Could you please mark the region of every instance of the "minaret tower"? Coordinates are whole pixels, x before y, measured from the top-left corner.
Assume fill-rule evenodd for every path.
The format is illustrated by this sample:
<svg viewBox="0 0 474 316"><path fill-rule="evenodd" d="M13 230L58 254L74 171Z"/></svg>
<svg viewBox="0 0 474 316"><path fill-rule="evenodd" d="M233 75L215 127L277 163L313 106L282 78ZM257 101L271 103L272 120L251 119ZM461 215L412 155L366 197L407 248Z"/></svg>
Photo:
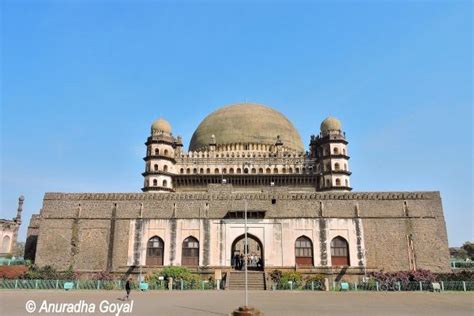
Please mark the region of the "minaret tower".
<svg viewBox="0 0 474 316"><path fill-rule="evenodd" d="M332 190L343 191L348 191L352 190L350 183L350 174L348 161L349 159L347 147L348 143L346 139L345 134L342 130L341 123L339 120L333 117L327 117L321 124L319 135L311 138L310 146L311 150L310 157L316 160L316 171L318 175L317 191L328 191Z"/></svg>
<svg viewBox="0 0 474 316"><path fill-rule="evenodd" d="M175 157L175 149L178 141L172 136L171 129L171 125L165 120L161 118L153 123L151 127L151 136L149 136L145 144L147 147L147 153L144 159L146 163L145 171L142 175L144 176L144 186L141 191L148 192L169 192L173 191L173 176L176 172L175 167L176 162Z"/></svg>
<svg viewBox="0 0 474 316"><path fill-rule="evenodd" d="M17 215L15 219L14 220L20 225L22 221L21 220L21 216L23 209L24 197L25 196L21 195L18 200L18 204Z"/></svg>

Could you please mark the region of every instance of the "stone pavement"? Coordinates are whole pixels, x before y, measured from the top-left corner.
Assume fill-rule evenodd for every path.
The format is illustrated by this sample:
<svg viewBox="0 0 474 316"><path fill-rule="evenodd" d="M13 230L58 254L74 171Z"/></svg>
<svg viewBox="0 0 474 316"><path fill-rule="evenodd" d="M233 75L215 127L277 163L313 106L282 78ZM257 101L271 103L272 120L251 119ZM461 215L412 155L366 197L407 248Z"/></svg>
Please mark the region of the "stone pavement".
<svg viewBox="0 0 474 316"><path fill-rule="evenodd" d="M347 292L343 293L329 292L288 292L256 291L249 294L250 305L255 306L267 315L449 315L474 315L474 293L458 292L433 293L423 292ZM0 316L20 315L116 315L117 311L109 312L114 308L118 309L124 302L120 299L124 293L117 291L73 291L69 292L54 290L0 290ZM121 311L120 315L227 315L237 307L242 304L244 296L242 291L159 291L141 292L133 291L131 297L133 303L132 312ZM67 313L68 310L48 313L44 311L38 312L44 302L51 303L68 303L75 304L76 308L89 308L94 307L94 313ZM25 305L31 299L36 306L34 313L27 313ZM107 302L102 304L103 312L99 309L103 300Z"/></svg>

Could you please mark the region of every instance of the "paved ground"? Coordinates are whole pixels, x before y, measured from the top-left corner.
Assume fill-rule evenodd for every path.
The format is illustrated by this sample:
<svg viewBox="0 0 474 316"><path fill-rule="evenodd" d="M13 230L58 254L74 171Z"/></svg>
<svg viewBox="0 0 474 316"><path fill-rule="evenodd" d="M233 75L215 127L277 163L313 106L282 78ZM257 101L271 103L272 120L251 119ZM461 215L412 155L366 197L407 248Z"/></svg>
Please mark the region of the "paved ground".
<svg viewBox="0 0 474 316"><path fill-rule="evenodd" d="M389 293L375 292L349 292L345 293L325 292L283 292L259 291L250 293L250 305L256 306L267 315L403 315L474 315L474 293L456 292L447 293L405 292L393 292ZM150 292L132 292L133 308L132 313L122 312L118 315L227 315L243 303L244 293L240 291L152 291ZM82 309L95 303L95 313L73 313L73 315L115 315L117 311L113 313L100 311L100 303L105 300L109 303L103 303L102 308L117 307L124 303L120 298L124 293L116 291L74 291L68 292L62 291L0 290L0 315L61 315L70 313L59 311L52 313L42 311L38 313L44 300L48 303L72 303L79 308L82 299ZM27 313L25 305L31 299L36 305L35 313Z"/></svg>

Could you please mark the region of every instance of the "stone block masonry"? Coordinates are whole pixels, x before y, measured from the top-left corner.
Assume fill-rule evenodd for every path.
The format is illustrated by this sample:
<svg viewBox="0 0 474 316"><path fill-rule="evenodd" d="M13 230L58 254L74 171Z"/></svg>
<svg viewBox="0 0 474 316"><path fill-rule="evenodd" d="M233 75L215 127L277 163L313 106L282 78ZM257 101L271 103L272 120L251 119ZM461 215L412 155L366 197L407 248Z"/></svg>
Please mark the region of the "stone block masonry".
<svg viewBox="0 0 474 316"><path fill-rule="evenodd" d="M244 201L248 200L248 211L263 212L265 217L249 219L249 233L260 239L264 248L264 264L267 269L295 266L295 240L300 236L311 238L313 250L313 261L316 267L331 267L331 240L339 235L349 242L350 267L393 271L410 270L410 255L415 257L416 267L438 272L449 272L449 256L445 222L439 192L331 192L323 193L296 191L282 187L260 187L248 188L244 191L223 184L208 186L207 192L150 193L45 193L43 208L39 217L35 217L34 233L38 236L37 242L36 263L41 266L51 265L63 271L71 265L77 270L88 272L100 271L123 272L137 265L146 265L146 240L156 235L164 241L164 265L181 265L182 240L193 235L199 242L199 262L201 268L230 268L231 248L232 242L243 233L243 219L225 217L230 212L244 211ZM408 239L410 234L414 245L412 255Z"/></svg>

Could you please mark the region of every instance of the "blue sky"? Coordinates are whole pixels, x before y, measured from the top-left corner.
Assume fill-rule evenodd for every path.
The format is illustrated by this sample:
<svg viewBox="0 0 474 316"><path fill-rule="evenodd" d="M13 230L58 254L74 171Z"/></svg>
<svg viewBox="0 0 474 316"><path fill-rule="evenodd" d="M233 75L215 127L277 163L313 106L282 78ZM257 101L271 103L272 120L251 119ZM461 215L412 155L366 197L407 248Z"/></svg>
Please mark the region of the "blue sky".
<svg viewBox="0 0 474 316"><path fill-rule="evenodd" d="M442 195L450 245L459 245L474 238L473 200L472 5L470 1L372 1L285 2L107 1L6 1L1 1L1 218L15 217L18 195L25 194L24 217L20 238L24 240L29 216L41 209L44 192L138 192L142 185L144 146L151 122L162 115L171 122L174 134L182 135L186 146L199 122L215 108L234 102L251 101L267 104L284 113L294 124L307 145L311 134L317 133L321 121L330 114L340 118L350 142L352 185L356 191L420 190L440 190Z"/></svg>

